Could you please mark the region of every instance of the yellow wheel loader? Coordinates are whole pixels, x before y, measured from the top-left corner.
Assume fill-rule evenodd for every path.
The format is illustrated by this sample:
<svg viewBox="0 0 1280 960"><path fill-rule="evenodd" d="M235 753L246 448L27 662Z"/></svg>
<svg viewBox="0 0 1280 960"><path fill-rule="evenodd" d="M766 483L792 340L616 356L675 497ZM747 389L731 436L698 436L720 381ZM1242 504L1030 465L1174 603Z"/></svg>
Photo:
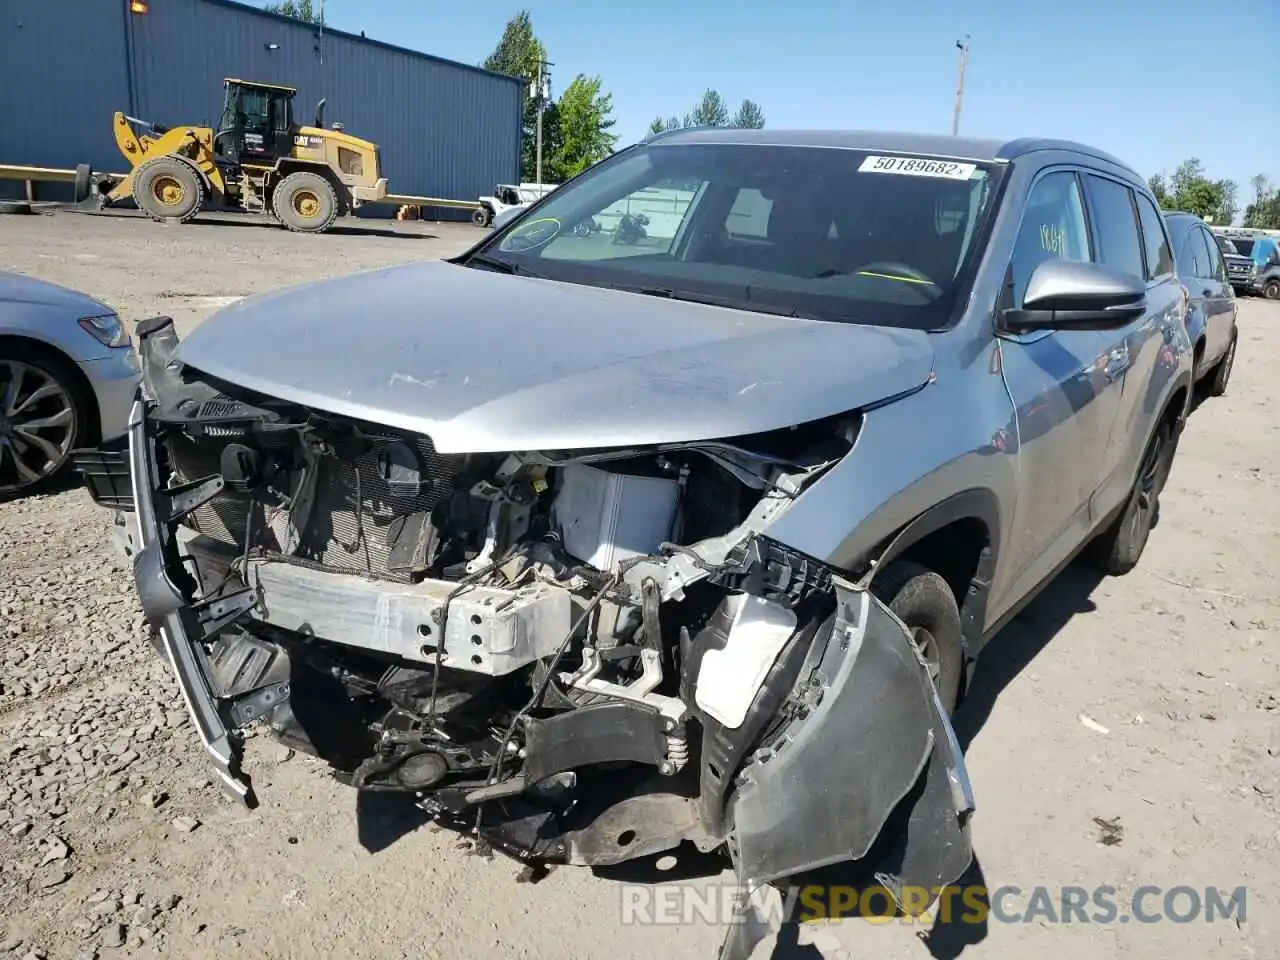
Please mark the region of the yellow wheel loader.
<svg viewBox="0 0 1280 960"><path fill-rule="evenodd" d="M328 230L339 216L387 196L387 180L380 175L378 146L343 132L337 123L330 129L323 128L324 99L318 104L314 126L297 126L292 113L295 88L230 78L225 80L225 102L218 128L188 125L166 128L116 112L113 129L118 146L132 169L121 181L98 187L105 206L132 197L141 211L162 222L187 222L205 209L230 208L269 213L278 222L292 231L318 233Z"/></svg>

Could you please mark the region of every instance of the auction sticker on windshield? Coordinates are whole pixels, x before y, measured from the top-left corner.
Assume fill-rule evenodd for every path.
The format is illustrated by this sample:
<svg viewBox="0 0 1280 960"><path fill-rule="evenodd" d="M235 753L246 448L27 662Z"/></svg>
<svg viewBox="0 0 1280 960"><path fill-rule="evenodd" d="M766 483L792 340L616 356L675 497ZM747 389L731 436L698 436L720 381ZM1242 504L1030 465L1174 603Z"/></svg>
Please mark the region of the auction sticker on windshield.
<svg viewBox="0 0 1280 960"><path fill-rule="evenodd" d="M859 167L860 172L888 173L962 180L968 180L977 168L975 164L923 158L903 157L867 156Z"/></svg>

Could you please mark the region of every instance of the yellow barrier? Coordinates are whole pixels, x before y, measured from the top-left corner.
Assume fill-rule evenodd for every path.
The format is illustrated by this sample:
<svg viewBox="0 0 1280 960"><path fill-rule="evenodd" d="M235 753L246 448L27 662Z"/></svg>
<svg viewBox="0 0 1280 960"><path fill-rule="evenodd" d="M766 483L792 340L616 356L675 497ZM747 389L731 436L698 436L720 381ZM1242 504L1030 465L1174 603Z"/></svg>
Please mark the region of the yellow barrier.
<svg viewBox="0 0 1280 960"><path fill-rule="evenodd" d="M435 207L474 210L479 208L479 202L406 195L398 195L388 194L377 202L399 206Z"/></svg>

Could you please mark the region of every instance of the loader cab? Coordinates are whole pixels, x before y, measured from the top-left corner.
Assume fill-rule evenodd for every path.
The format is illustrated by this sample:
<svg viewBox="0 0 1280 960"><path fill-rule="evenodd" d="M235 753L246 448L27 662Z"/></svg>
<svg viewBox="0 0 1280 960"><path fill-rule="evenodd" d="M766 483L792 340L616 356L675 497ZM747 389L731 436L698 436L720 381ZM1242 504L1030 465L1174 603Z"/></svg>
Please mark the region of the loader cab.
<svg viewBox="0 0 1280 960"><path fill-rule="evenodd" d="M274 84L257 83L230 78L224 81L225 93L223 111L217 135L215 153L231 163L274 165L279 158L289 156L292 150L295 131L291 104L297 91L293 88Z"/></svg>

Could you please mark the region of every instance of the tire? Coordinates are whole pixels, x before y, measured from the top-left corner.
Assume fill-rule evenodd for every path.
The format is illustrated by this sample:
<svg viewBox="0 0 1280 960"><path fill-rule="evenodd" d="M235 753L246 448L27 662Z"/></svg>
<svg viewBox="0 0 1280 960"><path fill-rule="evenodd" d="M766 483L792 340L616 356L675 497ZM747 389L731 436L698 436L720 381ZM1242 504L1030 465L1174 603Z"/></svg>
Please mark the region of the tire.
<svg viewBox="0 0 1280 960"><path fill-rule="evenodd" d="M25 201L0 201L0 215L28 215L34 212L29 202Z"/></svg>
<svg viewBox="0 0 1280 960"><path fill-rule="evenodd" d="M1280 278L1273 278L1266 283L1262 291L1265 298L1271 300L1280 300Z"/></svg>
<svg viewBox="0 0 1280 960"><path fill-rule="evenodd" d="M912 630L914 640L928 665L943 706L950 715L958 701L964 669L964 651L961 620L957 601L946 581L938 574L921 565L905 561L894 561L872 580L872 592Z"/></svg>
<svg viewBox="0 0 1280 960"><path fill-rule="evenodd" d="M1225 395L1232 370L1238 341L1238 329L1233 329L1231 339L1227 351L1214 369L1209 389L1210 395L1217 397Z"/></svg>
<svg viewBox="0 0 1280 960"><path fill-rule="evenodd" d="M486 207L482 206L473 212L471 219L473 224L479 227L486 227L490 224L492 217L490 210Z"/></svg>
<svg viewBox="0 0 1280 960"><path fill-rule="evenodd" d="M1085 559L1094 566L1113 576L1125 575L1137 566L1159 513L1159 496L1169 475L1177 445L1169 421L1165 420L1159 424L1144 453L1137 477L1124 507L1118 517L1090 543L1085 552Z"/></svg>
<svg viewBox="0 0 1280 960"><path fill-rule="evenodd" d="M82 203L89 198L92 188L92 167L88 164L79 164L75 170L73 197L74 203Z"/></svg>
<svg viewBox="0 0 1280 960"><path fill-rule="evenodd" d="M323 233L330 229L339 214L338 197L331 182L319 174L309 172L297 172L285 177L274 189L272 199L272 210L281 223L290 231L305 233Z"/></svg>
<svg viewBox="0 0 1280 960"><path fill-rule="evenodd" d="M0 346L0 403L8 394L9 384L16 378L20 380L14 410L0 409L0 500L35 492L62 477L69 468L71 451L84 442L93 442L93 432L89 420L91 405L78 372L69 362L46 350L30 349L20 345ZM30 404L30 399L37 389L47 393L49 387L54 391ZM37 429L35 423L44 424Z"/></svg>
<svg viewBox="0 0 1280 960"><path fill-rule="evenodd" d="M166 156L146 162L137 171L133 184L133 197L139 208L151 218L160 222L186 223L195 217L204 206L205 190L203 181L197 170L189 163L176 157Z"/></svg>

